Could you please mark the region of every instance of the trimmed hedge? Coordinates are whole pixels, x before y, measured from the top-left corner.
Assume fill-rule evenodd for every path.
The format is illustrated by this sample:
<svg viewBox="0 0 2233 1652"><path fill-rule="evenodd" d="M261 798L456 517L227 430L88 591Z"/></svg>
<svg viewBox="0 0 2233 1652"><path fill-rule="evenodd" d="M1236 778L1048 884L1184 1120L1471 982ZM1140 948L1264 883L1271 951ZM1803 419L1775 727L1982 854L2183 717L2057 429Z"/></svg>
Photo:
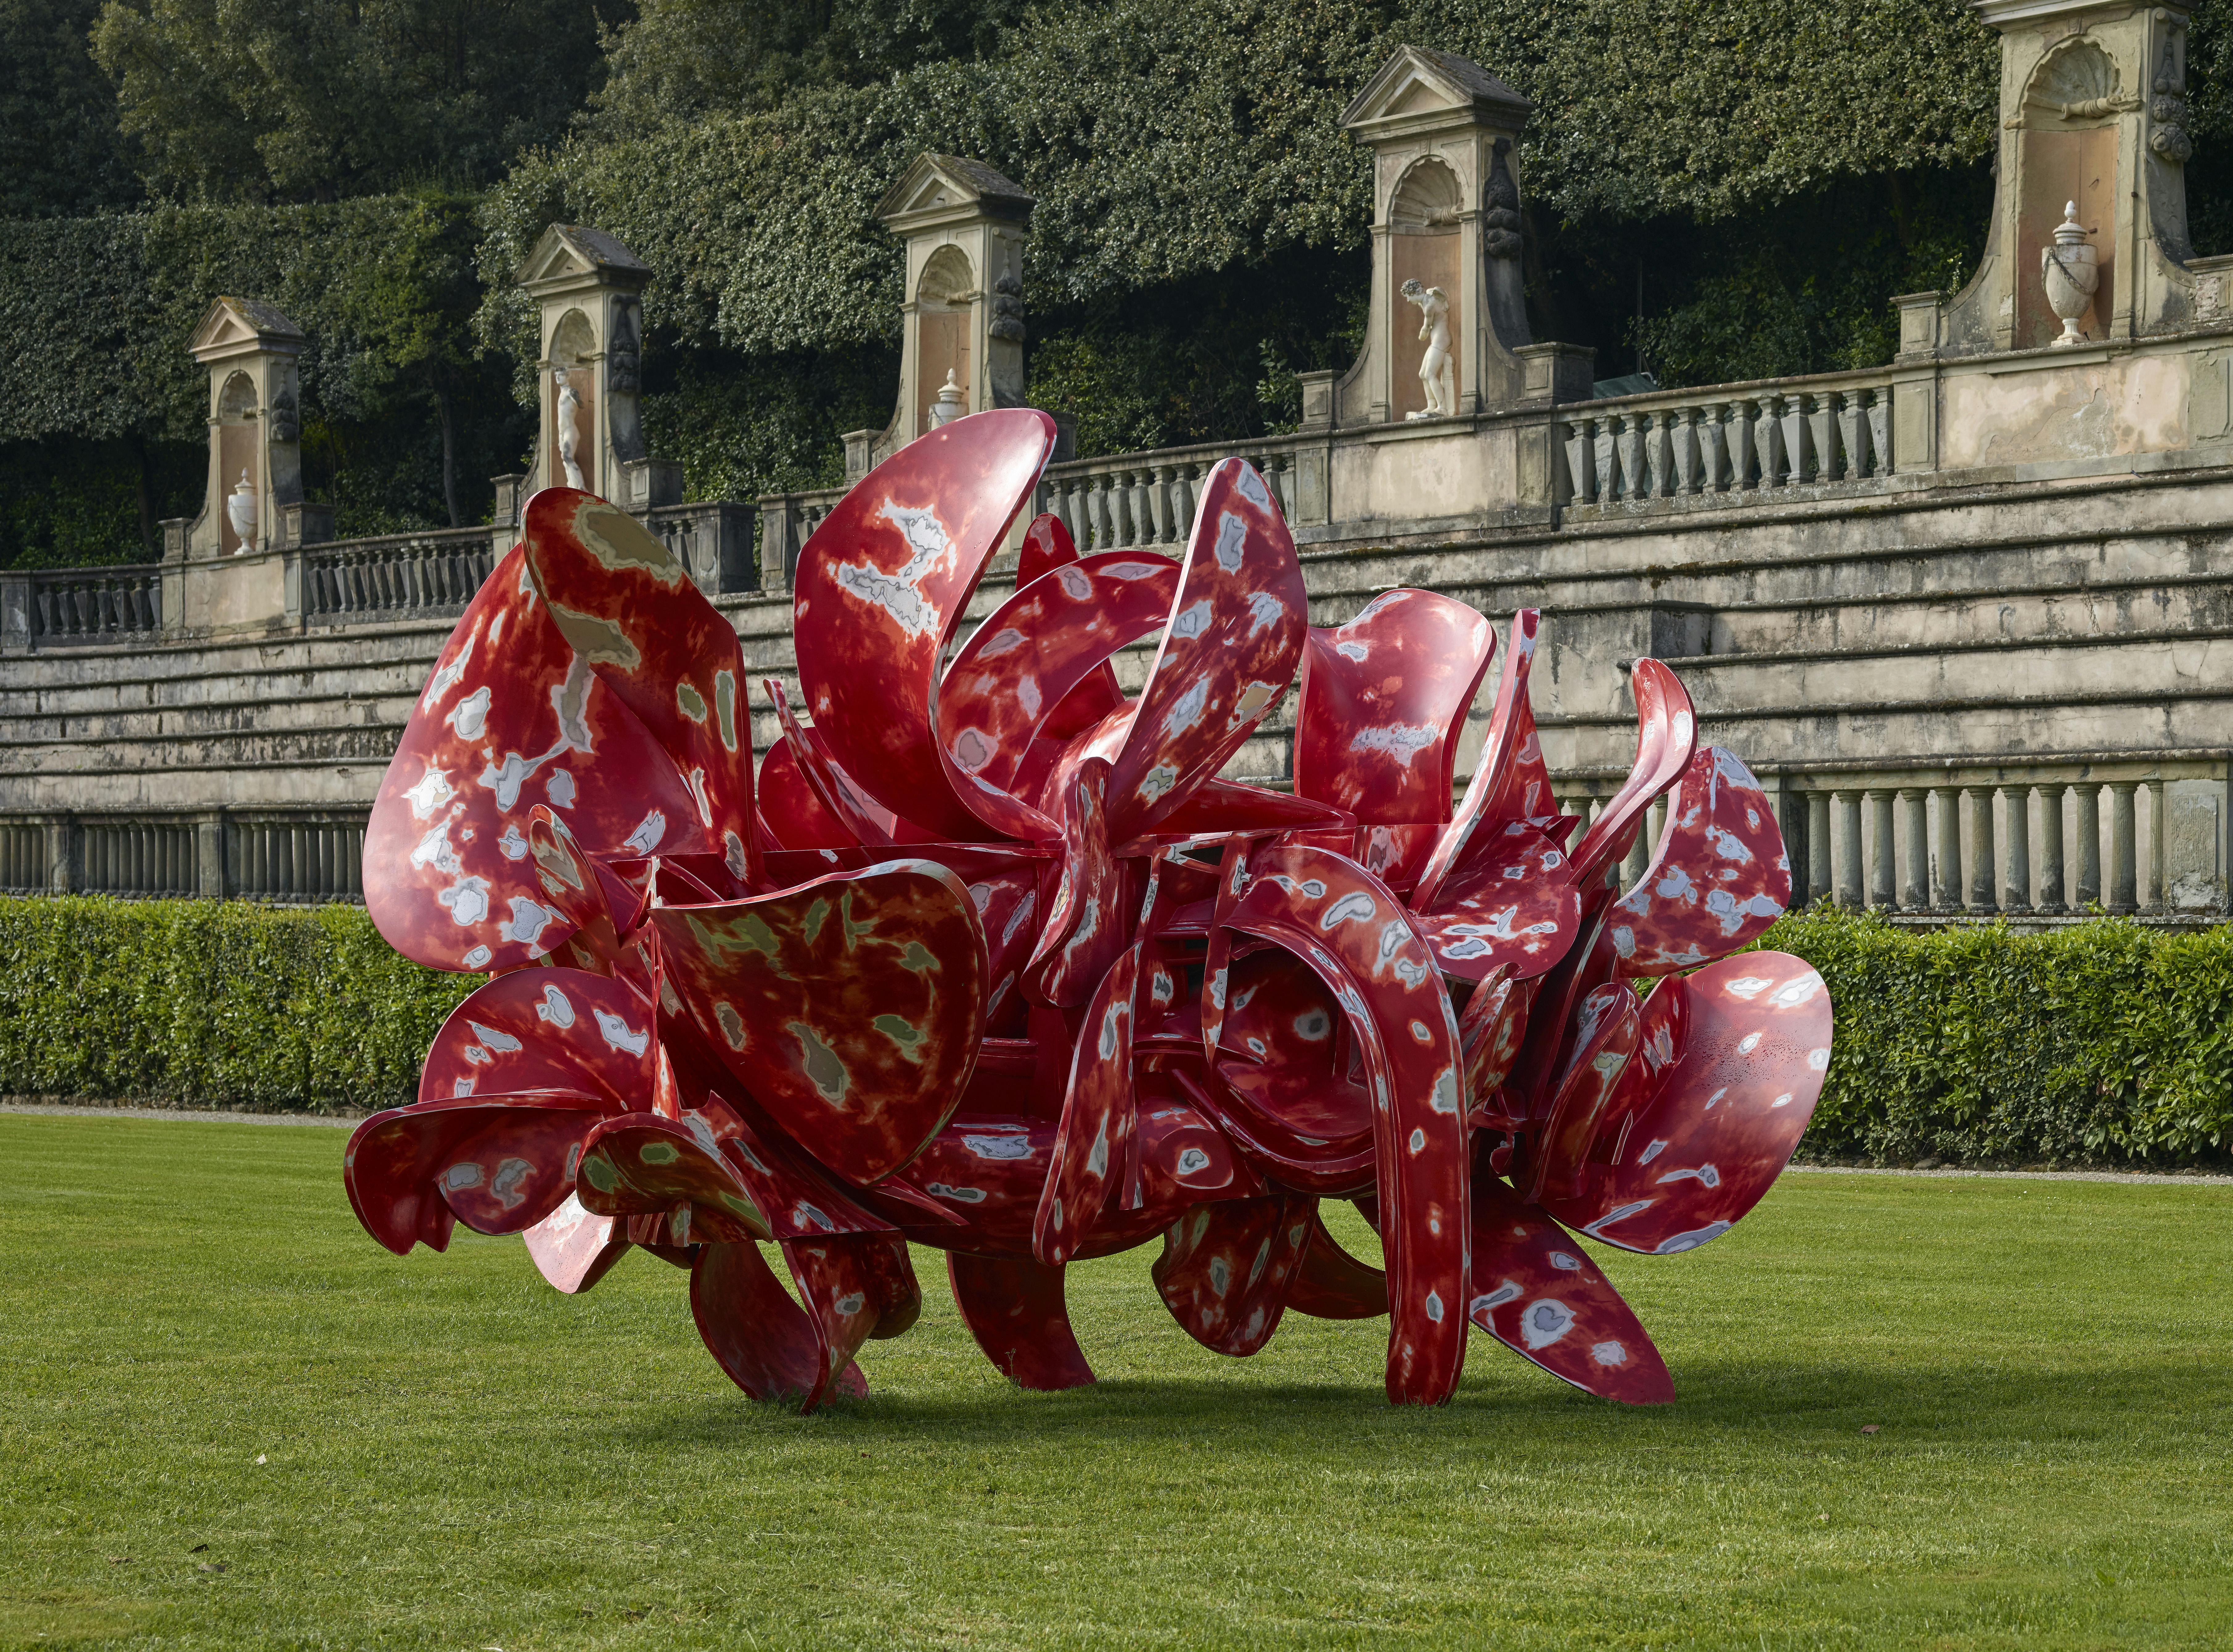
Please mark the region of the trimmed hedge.
<svg viewBox="0 0 2233 1652"><path fill-rule="evenodd" d="M1824 974L1835 1005L1836 1031L1828 1083L1801 1151L1804 1157L1999 1163L2142 1162L2159 1165L2223 1160L2233 1141L2233 926L2172 933L2107 917L2055 932L2019 935L2001 924L1904 931L1878 917L1820 908L1781 919L1759 944L1804 957Z"/></svg>
<svg viewBox="0 0 2233 1652"><path fill-rule="evenodd" d="M2223 1161L2233 1144L2233 927L2169 934L2112 918L2050 933L2021 936L1997 924L1921 933L1825 908L1783 918L1760 943L1808 959L1828 980L1838 1024L1830 1076L1802 1156L1909 1161L1932 1155L1956 1162L2186 1162ZM360 908L277 909L242 903L73 898L0 899L0 1093L264 1110L362 1110L409 1101L423 1052L444 1018L483 978L424 971L394 953Z"/></svg>
<svg viewBox="0 0 2233 1652"><path fill-rule="evenodd" d="M444 1017L484 978L427 971L401 959L381 938L361 907L282 909L246 903L68 898L0 899L0 1093L264 1111L368 1109L413 1100L420 1060Z"/></svg>

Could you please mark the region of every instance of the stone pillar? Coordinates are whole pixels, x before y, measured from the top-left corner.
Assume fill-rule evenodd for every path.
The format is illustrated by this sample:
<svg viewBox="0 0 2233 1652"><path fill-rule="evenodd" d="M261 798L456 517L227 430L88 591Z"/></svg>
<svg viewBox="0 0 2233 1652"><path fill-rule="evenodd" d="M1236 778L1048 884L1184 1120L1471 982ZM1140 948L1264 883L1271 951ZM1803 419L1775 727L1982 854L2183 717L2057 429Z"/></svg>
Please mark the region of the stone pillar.
<svg viewBox="0 0 2233 1652"><path fill-rule="evenodd" d="M2191 325L2195 309L2184 170L2192 143L2187 129L2187 8L2181 4L2106 10L2087 0L1974 0L1976 15L2002 35L1995 199L1984 254L1975 277L1938 318L1938 354L1955 356L2044 346L2060 329L2041 287L2041 257L2067 202L2074 200L2100 264L2100 283L2080 327L2093 341L2127 339Z"/></svg>
<svg viewBox="0 0 2233 1652"><path fill-rule="evenodd" d="M330 538L332 509L308 504L303 499L300 452L301 393L298 359L307 341L301 329L273 305L256 300L221 297L213 302L192 335L189 350L209 374L209 457L205 506L187 529L186 556L199 560L263 550L286 550ZM229 504L238 495L254 502L247 539L236 530Z"/></svg>
<svg viewBox="0 0 2233 1652"><path fill-rule="evenodd" d="M225 862L225 813L221 809L196 815L193 821L196 871L196 889L200 899L224 900L230 893L227 884Z"/></svg>
<svg viewBox="0 0 2233 1652"><path fill-rule="evenodd" d="M1898 792L1905 818L1905 858L1900 905L1909 911L1921 911L1931 905L1929 875L1929 853L1927 816L1927 791L1921 788L1906 788Z"/></svg>
<svg viewBox="0 0 2233 1652"><path fill-rule="evenodd" d="M881 433L859 433L847 439L847 478L853 480L932 428L932 412L950 377L966 413L1024 405L1025 318L1022 279L1032 197L987 164L956 156L925 153L905 171L877 205L876 217L904 243L900 382L893 420Z"/></svg>
<svg viewBox="0 0 2233 1652"><path fill-rule="evenodd" d="M2080 783L2073 788L2078 800L2076 827L2078 859L2076 904L2082 908L2099 904L2102 896L2101 859L2101 826L2100 805L2100 785L2097 783Z"/></svg>
<svg viewBox="0 0 2233 1652"><path fill-rule="evenodd" d="M1859 910L1863 901L1861 792L1845 789L1835 793L1838 808L1835 850L1836 903L1847 910Z"/></svg>
<svg viewBox="0 0 2233 1652"><path fill-rule="evenodd" d="M641 292L652 278L652 270L615 237L588 225L549 225L514 276L538 309L537 436L524 497L548 487L577 485L634 513L681 502L683 481L680 465L648 459L641 422L642 315Z"/></svg>
<svg viewBox="0 0 2233 1652"><path fill-rule="evenodd" d="M1808 879L1808 900L1810 904L1827 899L1833 894L1832 831L1831 827L1832 796L1828 791L1816 790L1807 793L1808 816L1807 836Z"/></svg>
<svg viewBox="0 0 2233 1652"><path fill-rule="evenodd" d="M1996 910L1994 802L1995 788L1989 784L1964 787L1970 801L1970 843L1971 871L1969 911L1989 914Z"/></svg>
<svg viewBox="0 0 2233 1652"><path fill-rule="evenodd" d="M1962 856L1960 819L1961 789L1956 785L1938 788L1937 860L1932 904L1936 909L1950 912L1960 909L1963 904Z"/></svg>
<svg viewBox="0 0 2233 1652"><path fill-rule="evenodd" d="M67 894L76 891L82 881L79 863L80 834L75 816L68 814L49 816L43 823L46 833L46 855L50 891L56 894Z"/></svg>
<svg viewBox="0 0 2233 1652"><path fill-rule="evenodd" d="M2064 848L2063 804L2067 787L2059 784L2042 784L2039 789L2041 802L2041 842L2038 908L2042 914L2060 915L2068 910Z"/></svg>
<svg viewBox="0 0 2233 1652"><path fill-rule="evenodd" d="M2158 778L2146 783L2150 808L2149 833L2149 866L2146 881L2146 910L2160 913L2165 909L2166 881L2165 875L2166 805L2165 783Z"/></svg>
<svg viewBox="0 0 2233 1652"><path fill-rule="evenodd" d="M2138 910L2135 782L2111 782L2112 797L2113 880L2107 909L2113 913L2130 914Z"/></svg>
<svg viewBox="0 0 2233 1652"><path fill-rule="evenodd" d="M2000 788L2005 808L2006 855L2002 902L2005 910L2013 914L2031 911L2031 881L2028 841L2029 784L2015 784Z"/></svg>
<svg viewBox="0 0 2233 1652"><path fill-rule="evenodd" d="M1894 792L1878 788L1867 793L1871 811L1869 905L1888 911L1895 906L1895 857Z"/></svg>
<svg viewBox="0 0 2233 1652"><path fill-rule="evenodd" d="M1586 400L1592 369L1584 352L1531 361L1517 353L1533 346L1524 296L1518 141L1533 106L1494 75L1454 53L1401 47L1366 83L1340 116L1343 127L1373 151L1372 267L1364 345L1357 361L1334 389L1333 423L1338 426L1403 422L1428 408L1421 378L1422 311L1403 296L1407 281L1445 295L1453 356L1454 414L1464 415L1530 400Z"/></svg>

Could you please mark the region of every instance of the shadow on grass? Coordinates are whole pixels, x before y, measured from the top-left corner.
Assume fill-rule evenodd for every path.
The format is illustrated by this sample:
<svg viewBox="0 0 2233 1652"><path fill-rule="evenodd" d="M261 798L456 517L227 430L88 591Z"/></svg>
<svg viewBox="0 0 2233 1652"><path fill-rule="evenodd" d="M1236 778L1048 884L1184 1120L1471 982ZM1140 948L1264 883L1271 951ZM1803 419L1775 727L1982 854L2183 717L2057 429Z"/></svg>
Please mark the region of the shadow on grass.
<svg viewBox="0 0 2233 1652"><path fill-rule="evenodd" d="M2113 1433L2136 1405L2191 1415L2227 1403L2229 1382L2220 1374L2104 1364L2047 1371L1949 1359L1921 1369L1753 1360L1689 1364L1678 1376L1678 1400L1668 1407L1628 1408L1588 1396L1527 1367L1471 1376L1448 1408L1391 1408L1377 1385L1209 1378L1116 1379L1051 1395L994 1389L947 1397L876 1389L807 1418L788 1405L757 1403L741 1393L680 1403L658 1420L615 1429L614 1442L715 1445L824 1428L850 1445L911 1439L1015 1447L1020 1428L1038 1438L1122 1444L1175 1434L1215 1437L1222 1449L1292 1451L1299 1440L1370 1448L1396 1436L1561 1438L1663 1447L1749 1440L1789 1444L1973 1443L1990 1440L2089 1439ZM1489 1346L1475 1351L1492 1362L1503 1351ZM1885 1430L1874 1437L1859 1432L1871 1422Z"/></svg>

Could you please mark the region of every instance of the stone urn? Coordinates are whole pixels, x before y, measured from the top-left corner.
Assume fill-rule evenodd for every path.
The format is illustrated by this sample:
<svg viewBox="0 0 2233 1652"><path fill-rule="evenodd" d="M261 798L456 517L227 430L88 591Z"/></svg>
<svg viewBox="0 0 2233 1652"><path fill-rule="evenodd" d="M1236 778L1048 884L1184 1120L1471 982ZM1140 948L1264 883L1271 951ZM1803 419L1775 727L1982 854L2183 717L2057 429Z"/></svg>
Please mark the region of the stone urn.
<svg viewBox="0 0 2233 1652"><path fill-rule="evenodd" d="M2067 204L2065 221L2054 231L2054 244L2041 250L2041 280L2050 309L2063 322L2063 332L2050 342L2054 348L2074 347L2088 342L2077 321L2088 309L2099 285L2098 252L2087 240L2085 229L2078 223L2074 201Z"/></svg>
<svg viewBox="0 0 2233 1652"><path fill-rule="evenodd" d="M227 517L238 542L234 554L245 554L254 549L257 526L257 508L255 491L244 467L239 481L225 502Z"/></svg>
<svg viewBox="0 0 2233 1652"><path fill-rule="evenodd" d="M964 393L958 383L955 370L949 369L944 385L937 391L935 400L929 411L929 426L935 430L965 413Z"/></svg>

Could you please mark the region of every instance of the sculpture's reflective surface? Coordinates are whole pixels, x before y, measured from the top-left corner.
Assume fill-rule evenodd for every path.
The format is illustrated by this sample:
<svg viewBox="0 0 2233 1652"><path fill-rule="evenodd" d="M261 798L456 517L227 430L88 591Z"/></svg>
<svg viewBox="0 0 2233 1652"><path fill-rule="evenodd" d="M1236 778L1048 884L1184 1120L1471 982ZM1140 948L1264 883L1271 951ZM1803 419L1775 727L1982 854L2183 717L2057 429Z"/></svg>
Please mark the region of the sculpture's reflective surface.
<svg viewBox="0 0 2233 1652"><path fill-rule="evenodd" d="M693 1313L714 1357L756 1397L863 1392L856 1350L912 1324L921 1305L907 1241L943 1249L962 1317L989 1358L1027 1388L1091 1381L1064 1311L1063 1268L1162 1236L1156 1287L1190 1335L1233 1356L1264 1347L1284 1314L1392 1317L1386 1390L1402 1403L1448 1399L1475 1327L1589 1392L1637 1402L1672 1397L1657 1350L1568 1230L1631 1251L1674 1254L1723 1233L1774 1180L1812 1112L1829 1057L1831 1006L1807 964L1743 947L1784 907L1791 881L1767 799L1734 757L1696 747L1691 706L1671 672L1638 660L1636 771L1585 832L1553 805L1527 695L1537 616L1514 616L1475 777L1453 810L1457 740L1498 645L1485 618L1431 592L1390 591L1344 627L1312 629L1291 538L1260 477L1230 459L1208 478L1185 561L1123 550L1079 558L1052 517L1030 524L1015 594L965 635L961 615L1051 451L1052 421L1024 409L960 419L906 448L851 491L802 554L794 613L806 723L770 683L785 733L754 772L739 641L658 542L602 500L555 489L530 503L524 540L460 618L406 731L367 836L365 888L382 933L424 965L494 972L437 1037L413 1106L368 1119L350 1142L346 1180L364 1226L393 1250L446 1244L453 1225L521 1234L559 1290L587 1290L631 1243L690 1271ZM1292 796L1217 777L1300 675ZM1352 1198L1382 1235L1385 1273L1343 1252L1317 1217L1325 1198ZM1663 793L1670 815L1645 878L1625 894L1609 881ZM1147 636L1161 639L1142 693L1123 695L1110 656ZM761 1244L778 1246L804 1311L771 1272Z"/></svg>

